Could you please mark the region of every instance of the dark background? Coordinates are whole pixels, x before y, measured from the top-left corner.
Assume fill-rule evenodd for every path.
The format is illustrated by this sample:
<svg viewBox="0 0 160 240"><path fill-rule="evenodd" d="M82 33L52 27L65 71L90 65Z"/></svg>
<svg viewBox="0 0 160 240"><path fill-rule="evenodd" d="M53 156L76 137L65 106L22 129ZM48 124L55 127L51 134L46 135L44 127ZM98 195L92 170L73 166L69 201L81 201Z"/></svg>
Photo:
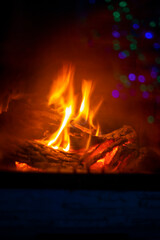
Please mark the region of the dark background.
<svg viewBox="0 0 160 240"><path fill-rule="evenodd" d="M72 63L75 67L75 88L79 93L82 79L86 79L93 80L96 86L95 93L91 99L93 104L103 97L104 101L97 117L102 127L103 132L108 132L116 129L125 124L132 125L136 130L139 138L140 144L159 148L159 112L157 104L153 101L145 102L142 98L138 96L125 99L116 99L112 97L112 91L118 82L114 75L121 70L121 68L132 71L139 67L135 58L131 58L123 62L117 57L117 53L112 49L112 29L114 22L112 12L108 11L107 6L105 1L69 0L71 1L41 1L37 4L30 1L6 1L1 3L0 14L0 27L1 31L0 44L0 67L1 73L0 99L3 105L10 95L9 113L10 119L5 127L1 125L4 132L10 128L13 135L18 133L21 136L32 136L28 134L29 130L25 131L17 130L18 128L22 128L20 123L16 129L15 122L17 125L17 115L22 123L24 120L29 129L30 121L33 116L24 109L15 110L19 100L15 100L17 95L22 94L30 97L34 103L36 102L38 107L38 99L45 102L49 89L51 83L56 77L63 64ZM144 21L144 29L147 21L153 16L158 18L159 14L159 9L157 4L153 1L136 1L130 0L128 3L133 15ZM156 120L153 124L149 124L146 119L148 115L154 115ZM128 29L127 22L123 20L124 28ZM149 49L146 44L147 54L150 54ZM13 107L12 99L17 102ZM115 7L118 1L112 1ZM13 116L16 111L16 118Z"/></svg>

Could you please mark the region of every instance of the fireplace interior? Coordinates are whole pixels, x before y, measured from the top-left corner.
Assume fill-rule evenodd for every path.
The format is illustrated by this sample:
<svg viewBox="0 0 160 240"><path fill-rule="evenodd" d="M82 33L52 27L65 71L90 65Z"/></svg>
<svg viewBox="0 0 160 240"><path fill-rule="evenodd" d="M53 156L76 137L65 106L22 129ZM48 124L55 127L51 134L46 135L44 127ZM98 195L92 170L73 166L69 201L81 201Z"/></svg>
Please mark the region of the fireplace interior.
<svg viewBox="0 0 160 240"><path fill-rule="evenodd" d="M3 238L42 238L51 239L56 234L104 234L107 238L122 237L126 239L159 239L160 209L159 175L160 171L160 107L160 59L159 55L160 47L160 22L158 5L152 1L89 0L43 2L38 4L25 1L15 1L9 5L6 1L2 6L1 23L2 35L0 44L1 48L0 126L0 231Z"/></svg>

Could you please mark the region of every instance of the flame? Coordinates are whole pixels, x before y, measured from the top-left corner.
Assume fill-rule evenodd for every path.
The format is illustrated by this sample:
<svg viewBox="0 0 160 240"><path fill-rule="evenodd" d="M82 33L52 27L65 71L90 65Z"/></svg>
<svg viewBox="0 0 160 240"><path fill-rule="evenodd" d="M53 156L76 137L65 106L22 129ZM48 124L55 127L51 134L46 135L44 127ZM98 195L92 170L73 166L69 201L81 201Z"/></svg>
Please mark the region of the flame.
<svg viewBox="0 0 160 240"><path fill-rule="evenodd" d="M90 100L91 94L93 90L93 86L92 81L83 80L82 85L82 98L78 112L77 109L77 97L74 93L74 87L73 83L74 69L72 66L64 66L57 80L53 82L50 92L48 100L48 106L54 105L58 112L62 115L62 119L61 124L57 131L52 134L49 139L45 140L45 144L55 149L60 149L67 152L70 150L70 135L69 128L71 120L76 124L77 123L85 122L89 129L95 129L95 135L98 136L100 129L99 125L95 126L93 123L93 119L101 103L101 101L94 110L90 108ZM88 148L91 137L89 136L86 148Z"/></svg>

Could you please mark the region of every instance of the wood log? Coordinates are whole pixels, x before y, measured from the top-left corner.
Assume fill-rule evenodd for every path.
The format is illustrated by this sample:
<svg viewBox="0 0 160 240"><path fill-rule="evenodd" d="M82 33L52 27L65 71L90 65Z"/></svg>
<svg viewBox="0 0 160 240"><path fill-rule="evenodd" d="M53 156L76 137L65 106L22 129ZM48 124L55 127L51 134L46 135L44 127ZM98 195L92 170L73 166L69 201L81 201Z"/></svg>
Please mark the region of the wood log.
<svg viewBox="0 0 160 240"><path fill-rule="evenodd" d="M19 146L16 152L10 154L9 158L13 160L21 163L25 163L34 168L41 169L45 171L58 172L87 172L92 170L94 165L99 159L104 159L104 163L103 167L99 167L95 168L95 172L121 172L127 169L127 165L131 165L139 156L139 150L135 130L128 126L124 126L124 127L114 131L111 133L100 136L100 143L99 141L99 137L96 137L97 141L95 145L91 147L86 151L82 152L76 151L70 152L66 152L54 149L36 141L27 141L23 144ZM112 157L111 158L108 164L108 156ZM113 154L111 154L113 150Z"/></svg>

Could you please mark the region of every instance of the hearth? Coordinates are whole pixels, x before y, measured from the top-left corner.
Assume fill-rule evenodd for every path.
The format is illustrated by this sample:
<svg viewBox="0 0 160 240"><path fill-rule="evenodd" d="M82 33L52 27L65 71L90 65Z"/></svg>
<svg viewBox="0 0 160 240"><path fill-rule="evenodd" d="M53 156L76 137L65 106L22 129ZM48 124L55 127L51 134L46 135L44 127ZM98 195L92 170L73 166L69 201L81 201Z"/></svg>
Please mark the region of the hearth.
<svg viewBox="0 0 160 240"><path fill-rule="evenodd" d="M160 189L159 184L160 162L159 140L160 132L160 94L159 85L160 81L159 54L160 47L159 36L159 18L158 7L153 4L154 11L151 12L151 1L115 1L109 0L101 1L56 1L36 4L16 1L8 7L7 3L3 3L4 13L1 42L2 56L0 99L0 237L5 238L33 238L52 239L56 234L73 235L99 235L103 233L107 238L140 239L160 239L159 227L160 223Z"/></svg>

